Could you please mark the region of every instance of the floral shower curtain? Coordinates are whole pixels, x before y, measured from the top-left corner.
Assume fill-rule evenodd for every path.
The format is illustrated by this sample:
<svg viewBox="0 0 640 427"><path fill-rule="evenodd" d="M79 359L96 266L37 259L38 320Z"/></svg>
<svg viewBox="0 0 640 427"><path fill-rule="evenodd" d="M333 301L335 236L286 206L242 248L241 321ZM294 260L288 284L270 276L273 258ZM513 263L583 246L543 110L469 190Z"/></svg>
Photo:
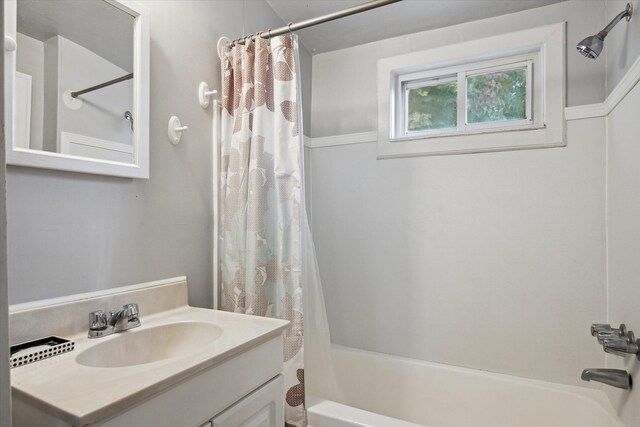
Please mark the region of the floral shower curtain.
<svg viewBox="0 0 640 427"><path fill-rule="evenodd" d="M284 334L285 426L305 426L304 393L302 246L302 229L306 226L303 201L302 151L299 78L296 35L288 35L267 39L248 40L245 44L226 48L222 60L222 117L220 233L221 308L229 311L290 320L291 326Z"/></svg>

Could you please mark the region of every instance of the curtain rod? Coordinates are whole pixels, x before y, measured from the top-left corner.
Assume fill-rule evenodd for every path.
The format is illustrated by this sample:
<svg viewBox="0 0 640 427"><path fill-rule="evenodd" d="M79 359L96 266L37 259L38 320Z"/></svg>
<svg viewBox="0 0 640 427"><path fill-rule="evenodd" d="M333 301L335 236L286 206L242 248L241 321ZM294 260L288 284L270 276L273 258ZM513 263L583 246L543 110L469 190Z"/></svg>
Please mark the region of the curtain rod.
<svg viewBox="0 0 640 427"><path fill-rule="evenodd" d="M80 95L100 89L120 82L132 79L135 74L131 73L124 76L102 83L88 88L70 93L71 97L75 98Z"/></svg>
<svg viewBox="0 0 640 427"><path fill-rule="evenodd" d="M272 29L255 34L241 37L230 42L231 46L237 43L243 45L245 40L250 38L254 39L258 36L265 38L282 35L290 32L306 28L366 11L398 2L403 0L373 0L368 2L322 16L295 23L290 23L287 25L276 29Z"/></svg>

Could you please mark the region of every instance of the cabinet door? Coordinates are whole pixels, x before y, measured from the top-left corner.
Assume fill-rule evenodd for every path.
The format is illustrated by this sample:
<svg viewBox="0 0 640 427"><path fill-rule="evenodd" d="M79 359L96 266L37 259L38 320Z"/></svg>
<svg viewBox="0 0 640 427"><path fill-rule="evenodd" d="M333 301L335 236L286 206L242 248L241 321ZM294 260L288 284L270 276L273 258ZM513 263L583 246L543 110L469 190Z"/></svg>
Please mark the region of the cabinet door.
<svg viewBox="0 0 640 427"><path fill-rule="evenodd" d="M278 375L277 377L239 401L231 407L226 410L212 420L213 427L282 427L284 424L284 386L282 375Z"/></svg>

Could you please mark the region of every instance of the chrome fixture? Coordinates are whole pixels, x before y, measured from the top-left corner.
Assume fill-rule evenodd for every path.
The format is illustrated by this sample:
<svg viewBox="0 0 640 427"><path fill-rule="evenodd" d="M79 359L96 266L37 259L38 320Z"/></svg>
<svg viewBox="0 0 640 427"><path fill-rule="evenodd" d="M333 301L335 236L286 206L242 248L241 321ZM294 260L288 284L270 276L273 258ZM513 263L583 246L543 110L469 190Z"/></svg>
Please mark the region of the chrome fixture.
<svg viewBox="0 0 640 427"><path fill-rule="evenodd" d="M590 329L591 335L597 338L599 344L603 344L605 338L622 338L626 337L627 333L627 329L625 325L621 324L618 328L612 328L610 324L592 324Z"/></svg>
<svg viewBox="0 0 640 427"><path fill-rule="evenodd" d="M605 352L621 356L626 356L630 354L635 354L640 361L640 340L636 340L634 333L628 330L626 326L622 324L617 328L612 328L610 324L592 324L590 328L590 334L597 338L598 342L602 345ZM630 389L632 384L632 379L629 373L625 370L613 369L606 369L590 368L582 371L581 379L585 381L595 381L615 387L623 389Z"/></svg>
<svg viewBox="0 0 640 427"><path fill-rule="evenodd" d="M605 352L621 356L634 355L640 360L640 338L638 341L632 331L627 331L626 334L619 337L612 336L604 338L602 342L603 348Z"/></svg>
<svg viewBox="0 0 640 427"><path fill-rule="evenodd" d="M595 35L587 37L577 44L577 49L579 53L588 58L592 59L596 59L602 51L604 40L610 31L614 28L616 24L624 18L628 21L630 21L633 12L633 8L631 4L627 3L625 10L617 15L605 28Z"/></svg>
<svg viewBox="0 0 640 427"><path fill-rule="evenodd" d="M632 383L631 377L627 371L618 369L593 369L591 368L583 370L581 377L582 380L587 381L594 381L598 382L622 389L631 389Z"/></svg>
<svg viewBox="0 0 640 427"><path fill-rule="evenodd" d="M617 328L613 328L608 324L593 324L590 329L591 335L597 337L598 343L602 345L605 352L619 356L636 355L640 361L640 339L636 339L635 335L633 331L629 331L623 323Z"/></svg>
<svg viewBox="0 0 640 427"><path fill-rule="evenodd" d="M636 340L633 332L629 332L627 338L610 338L604 339L603 346L605 352L621 356L626 356L632 354L638 356L640 349L640 340Z"/></svg>
<svg viewBox="0 0 640 427"><path fill-rule="evenodd" d="M130 122L132 132L134 129L134 121L133 116L131 112L127 110L124 114L124 118Z"/></svg>
<svg viewBox="0 0 640 427"><path fill-rule="evenodd" d="M104 310L99 310L89 313L89 325L88 338L96 338L106 336L137 327L141 325L139 318L139 305L134 303L124 304L123 309L110 311L108 317Z"/></svg>

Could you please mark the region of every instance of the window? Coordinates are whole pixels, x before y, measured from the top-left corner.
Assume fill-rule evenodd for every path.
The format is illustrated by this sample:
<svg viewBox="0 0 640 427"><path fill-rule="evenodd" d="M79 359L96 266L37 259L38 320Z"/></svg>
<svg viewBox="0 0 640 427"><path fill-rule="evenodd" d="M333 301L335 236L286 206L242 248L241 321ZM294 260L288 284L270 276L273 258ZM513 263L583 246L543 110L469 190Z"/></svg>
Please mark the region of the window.
<svg viewBox="0 0 640 427"><path fill-rule="evenodd" d="M533 69L538 60L538 52L522 55L512 55L494 60L465 63L458 66L408 73L399 73L396 78L396 89L393 102L397 117L394 133L395 138L427 138L450 135L533 128L541 124L534 121L532 105L540 102L541 91L533 92Z"/></svg>
<svg viewBox="0 0 640 427"><path fill-rule="evenodd" d="M380 158L416 155L487 151L510 149L564 146L564 23L547 26L380 60L378 64L378 93L379 103L378 154Z"/></svg>

